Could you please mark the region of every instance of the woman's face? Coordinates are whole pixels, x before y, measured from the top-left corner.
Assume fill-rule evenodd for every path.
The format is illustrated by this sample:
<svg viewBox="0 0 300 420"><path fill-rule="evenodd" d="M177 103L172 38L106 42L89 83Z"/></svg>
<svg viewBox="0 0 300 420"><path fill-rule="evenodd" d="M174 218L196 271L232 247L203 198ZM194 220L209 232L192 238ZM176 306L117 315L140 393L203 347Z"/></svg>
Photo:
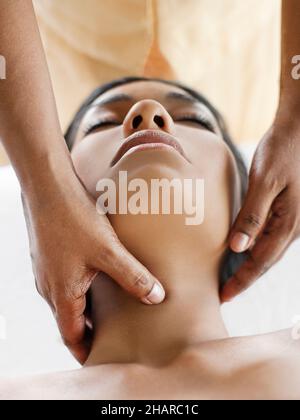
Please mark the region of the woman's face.
<svg viewBox="0 0 300 420"><path fill-rule="evenodd" d="M182 89L160 82L140 81L127 84L111 89L96 99L81 122L72 153L73 160L77 173L92 196L98 198L96 187L99 180L106 178L115 179L120 171L127 171L129 179L140 178L149 183L151 179L203 179L205 184L205 219L201 226L189 227L179 221L177 216L159 219L150 215L144 216L110 216L111 221L119 236L131 251L138 239L139 231L142 230L141 239L142 243L149 241L151 250L157 245L170 244L170 234L174 233L181 242L193 240L194 246L201 245L201 239L207 249L206 258L212 252L224 251L229 227L239 204L239 177L233 156L223 139L217 122L210 110Z"/></svg>

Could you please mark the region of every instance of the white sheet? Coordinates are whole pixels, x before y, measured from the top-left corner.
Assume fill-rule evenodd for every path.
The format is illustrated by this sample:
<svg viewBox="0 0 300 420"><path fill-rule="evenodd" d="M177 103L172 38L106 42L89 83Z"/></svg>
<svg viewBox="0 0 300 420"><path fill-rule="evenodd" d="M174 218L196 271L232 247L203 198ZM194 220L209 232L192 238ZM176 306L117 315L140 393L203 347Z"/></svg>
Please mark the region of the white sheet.
<svg viewBox="0 0 300 420"><path fill-rule="evenodd" d="M0 168L0 306L0 376L26 374L77 368L77 365L62 344L54 321L51 312L35 291L34 283L28 251L27 235L23 217L18 184L12 168ZM285 258L249 291L232 303L224 306L222 310L226 324L232 335L245 335L269 332L292 326L294 317L300 314L300 283L299 279L300 267L300 244L298 240L290 249ZM251 152L251 147L247 152L249 158Z"/></svg>

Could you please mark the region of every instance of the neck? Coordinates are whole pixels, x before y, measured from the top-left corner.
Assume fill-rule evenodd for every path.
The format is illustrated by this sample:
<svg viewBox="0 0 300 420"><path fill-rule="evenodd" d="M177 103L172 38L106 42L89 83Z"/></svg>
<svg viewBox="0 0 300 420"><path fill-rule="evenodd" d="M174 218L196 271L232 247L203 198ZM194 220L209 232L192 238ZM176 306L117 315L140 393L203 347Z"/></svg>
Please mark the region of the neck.
<svg viewBox="0 0 300 420"><path fill-rule="evenodd" d="M111 363L138 363L155 366L163 365L172 361L186 350L204 342L226 338L228 335L224 326L220 311L220 302L218 292L218 271L213 269L200 272L196 270L188 272L177 267L176 272L167 274L162 271L157 274L165 288L167 296L166 300L161 305L147 306L137 301L125 293L110 279L102 275L96 280L93 290L93 307L95 334L92 350L86 366L90 366Z"/></svg>

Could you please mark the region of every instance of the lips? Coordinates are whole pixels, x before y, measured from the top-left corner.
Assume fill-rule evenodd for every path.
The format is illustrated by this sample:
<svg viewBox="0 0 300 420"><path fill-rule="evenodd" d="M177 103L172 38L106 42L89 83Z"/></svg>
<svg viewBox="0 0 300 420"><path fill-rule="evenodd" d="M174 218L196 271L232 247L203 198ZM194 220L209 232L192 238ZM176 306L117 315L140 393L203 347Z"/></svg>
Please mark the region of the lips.
<svg viewBox="0 0 300 420"><path fill-rule="evenodd" d="M135 133L127 138L118 151L111 162L111 166L114 166L130 149L140 150L152 149L167 147L175 149L181 156L188 160L180 144L177 139L168 133L157 130L144 130Z"/></svg>

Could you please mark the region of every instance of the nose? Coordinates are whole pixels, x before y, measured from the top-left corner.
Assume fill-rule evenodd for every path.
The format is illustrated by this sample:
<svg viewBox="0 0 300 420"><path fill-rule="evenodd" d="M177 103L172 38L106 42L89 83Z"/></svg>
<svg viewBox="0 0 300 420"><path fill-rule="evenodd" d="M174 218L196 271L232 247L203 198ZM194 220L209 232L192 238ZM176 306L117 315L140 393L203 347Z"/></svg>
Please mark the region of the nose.
<svg viewBox="0 0 300 420"><path fill-rule="evenodd" d="M172 118L165 108L158 102L154 100L142 100L135 104L129 111L123 123L123 130L125 138L138 131L150 129L155 130L161 130L166 132L170 134L174 134L175 128L174 123Z"/></svg>

